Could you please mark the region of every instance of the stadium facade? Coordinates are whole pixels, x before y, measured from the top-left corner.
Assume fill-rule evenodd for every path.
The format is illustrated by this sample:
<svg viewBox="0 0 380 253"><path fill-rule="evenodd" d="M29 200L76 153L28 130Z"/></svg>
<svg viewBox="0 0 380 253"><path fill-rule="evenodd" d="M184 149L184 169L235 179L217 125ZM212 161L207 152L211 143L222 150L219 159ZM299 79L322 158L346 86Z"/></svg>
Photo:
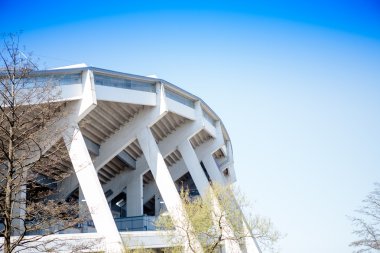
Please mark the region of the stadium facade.
<svg viewBox="0 0 380 253"><path fill-rule="evenodd" d="M75 173L58 185L60 197L67 199L75 199L90 212L92 221L87 223L66 235L55 235L59 237L69 236L77 238L102 240L104 246L101 250L109 252L121 252L125 244L157 249L170 247L163 233L156 231L153 224L155 218L163 209L177 219L186 219L186 215L176 210L180 205L179 188L184 182L190 189L191 194L203 196L211 181L224 185L236 182L231 141L222 121L202 99L162 79L128 74L81 65L75 65L51 70L41 71L41 75L59 80L62 88L62 98L72 104L74 109L70 113L70 123L75 129L71 138L66 143L68 155L61 165L74 168ZM226 242L223 252L260 252L254 238L247 238L243 247L233 242Z"/></svg>

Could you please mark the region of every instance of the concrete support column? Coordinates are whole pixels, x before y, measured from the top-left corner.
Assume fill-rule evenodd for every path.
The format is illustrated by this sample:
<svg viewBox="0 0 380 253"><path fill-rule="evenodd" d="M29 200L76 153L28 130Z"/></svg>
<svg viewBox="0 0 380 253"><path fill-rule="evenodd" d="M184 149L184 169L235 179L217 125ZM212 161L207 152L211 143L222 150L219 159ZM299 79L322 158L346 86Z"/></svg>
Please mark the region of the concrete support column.
<svg viewBox="0 0 380 253"><path fill-rule="evenodd" d="M160 195L157 191L155 195L154 194L155 200L155 216L159 216L161 211L162 211L164 210L160 210L163 208L161 202L162 200Z"/></svg>
<svg viewBox="0 0 380 253"><path fill-rule="evenodd" d="M12 210L12 214L13 218L12 223L13 231L13 235L17 236L22 234L25 230L24 226L24 222L26 215L26 186L23 182L19 187L19 191L15 196L16 201L14 203ZM23 180L23 178L20 179ZM22 173L25 174L27 173Z"/></svg>
<svg viewBox="0 0 380 253"><path fill-rule="evenodd" d="M169 212L172 218L174 223L181 224L187 224L188 220L179 195L165 163L161 153L149 128L145 127L137 136L139 143L147 162L150 169L155 179L158 188ZM196 248L196 252L203 252L202 248L200 244L196 238L192 238L195 245L191 245ZM185 252L191 252L189 246L186 241ZM186 231L177 231L180 233L183 233ZM185 234L182 236L186 236Z"/></svg>
<svg viewBox="0 0 380 253"><path fill-rule="evenodd" d="M95 90L94 79L92 71L88 70L86 70L82 72L82 83L83 87L82 92L82 97L78 113L77 123L78 122L86 116L90 111L96 107L97 103Z"/></svg>
<svg viewBox="0 0 380 253"><path fill-rule="evenodd" d="M247 251L247 252L252 253L261 253L261 250L260 250L258 245L256 241L253 237L246 237L244 240L245 247ZM242 222L245 235L246 234L251 234L251 231L249 231L247 225L246 226L246 222L243 218L243 222Z"/></svg>
<svg viewBox="0 0 380 253"><path fill-rule="evenodd" d="M88 232L88 228L87 221L90 219L87 206L86 204L86 200L80 187L79 188L79 196L78 200L79 210L79 216L82 221L82 233L84 233Z"/></svg>
<svg viewBox="0 0 380 253"><path fill-rule="evenodd" d="M67 130L64 138L72 164L87 204L89 210L97 231L97 233L101 234L105 239L107 252L123 252L123 246L122 241L116 226L104 194L91 158L86 147L82 134L79 129L78 125L75 125Z"/></svg>
<svg viewBox="0 0 380 253"><path fill-rule="evenodd" d="M142 175L140 174L141 175L136 175L136 177L131 180L127 186L127 217L144 215L143 214L143 184Z"/></svg>
<svg viewBox="0 0 380 253"><path fill-rule="evenodd" d="M78 180L75 174L72 174L59 183L59 196L64 199L66 199L72 192L75 189L79 186Z"/></svg>
<svg viewBox="0 0 380 253"><path fill-rule="evenodd" d="M126 199L126 203L124 207L125 215L126 218L128 215L128 209L127 211L128 207L128 204L127 206L128 202L128 199ZM127 194L127 190L126 187L125 187L122 192L124 192L126 195L127 197L128 192Z"/></svg>
<svg viewBox="0 0 380 253"><path fill-rule="evenodd" d="M212 155L208 155L204 156L202 161L208 172L212 181L217 182L222 185L226 185L227 181L223 176L220 171ZM246 237L244 241L245 241L245 245L247 250L247 252L257 253L261 253L257 244L254 238L252 237ZM245 232L243 232L247 234L251 232L249 232L245 221L243 219L243 224ZM228 245L226 245L226 247L227 253L229 252L228 249Z"/></svg>
<svg viewBox="0 0 380 253"><path fill-rule="evenodd" d="M203 164L207 170L210 177L213 182L216 182L221 185L225 185L225 180L216 163L212 155L210 154L205 156L204 156L202 160Z"/></svg>
<svg viewBox="0 0 380 253"><path fill-rule="evenodd" d="M202 161L209 174L212 181L217 182L222 185L224 185L228 183L228 182L221 173L212 155L211 154L209 155L203 156L203 160ZM246 237L244 241L245 241L245 246L247 250L247 252L257 253L261 253L257 244L254 238L252 237ZM251 232L249 232L245 221L243 219L243 224L245 232L243 232L247 234ZM228 245L226 245L226 249L228 253ZM232 152L228 154L232 156ZM231 152L232 150L228 151Z"/></svg>
<svg viewBox="0 0 380 253"><path fill-rule="evenodd" d="M202 168L194 150L189 141L186 141L177 147L180 152L192 178L199 192L202 197L206 196L208 190L210 185ZM220 216L225 227L221 233L228 237L233 237L233 232L229 224L226 220L222 215L217 199L213 196L213 201L214 211L217 217L214 218L219 219ZM240 247L236 241L232 240L226 240L225 243L227 253L237 253L241 252Z"/></svg>
<svg viewBox="0 0 380 253"><path fill-rule="evenodd" d="M158 188L168 208L169 212L173 213L177 213L177 208L182 206L180 198L171 177L163 158L158 148L154 138L149 128L144 128L137 137L141 148L143 152L149 167L155 179Z"/></svg>
<svg viewBox="0 0 380 253"><path fill-rule="evenodd" d="M228 157L229 167L229 175L228 182L231 183L235 182L236 180L236 176L234 168L233 152L232 147L231 141L227 141L226 144L226 148Z"/></svg>
<svg viewBox="0 0 380 253"><path fill-rule="evenodd" d="M180 145L179 144L178 149L181 154L190 174L201 196L203 196L206 194L210 184L209 183L203 170L200 165L200 163L189 141L187 140Z"/></svg>

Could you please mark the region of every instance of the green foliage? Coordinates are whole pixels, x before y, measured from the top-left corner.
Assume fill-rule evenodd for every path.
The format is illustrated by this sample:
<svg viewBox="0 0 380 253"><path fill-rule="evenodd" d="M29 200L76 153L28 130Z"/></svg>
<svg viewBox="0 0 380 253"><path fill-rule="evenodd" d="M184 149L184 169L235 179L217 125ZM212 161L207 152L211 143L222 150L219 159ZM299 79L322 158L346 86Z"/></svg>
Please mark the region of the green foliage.
<svg viewBox="0 0 380 253"><path fill-rule="evenodd" d="M155 251L154 250L141 247L134 249L127 249L123 252L126 253L153 253L157 252Z"/></svg>
<svg viewBox="0 0 380 253"><path fill-rule="evenodd" d="M182 253L183 251L182 247L176 247L164 248L159 250L155 249L151 249L145 248L142 246L137 248L131 249L125 249L124 253L159 253L157 252L164 253Z"/></svg>
<svg viewBox="0 0 380 253"><path fill-rule="evenodd" d="M182 188L180 192L183 207L187 213L188 220L179 224L175 224L167 213L161 214L156 224L159 227L163 230L170 230L170 240L178 245L183 245L187 243L191 246L193 238L188 234L193 234L201 244L205 253L211 253L215 252L223 245L226 240L234 241L240 245L244 243L245 238L254 236L265 248L273 248L274 243L278 240L280 236L278 232L274 229L270 220L258 216L249 219L245 219L241 208L246 208L248 205L243 195L236 191L231 186L221 186L214 183L203 197L193 197L189 194L189 190ZM180 231L185 233L178 233Z"/></svg>

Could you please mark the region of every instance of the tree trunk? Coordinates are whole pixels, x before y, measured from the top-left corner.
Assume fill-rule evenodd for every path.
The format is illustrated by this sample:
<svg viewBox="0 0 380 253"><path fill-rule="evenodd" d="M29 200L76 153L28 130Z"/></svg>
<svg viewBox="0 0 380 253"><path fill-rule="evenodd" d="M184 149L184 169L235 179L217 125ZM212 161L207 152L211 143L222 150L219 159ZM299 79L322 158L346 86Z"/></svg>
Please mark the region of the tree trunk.
<svg viewBox="0 0 380 253"><path fill-rule="evenodd" d="M7 177L5 195L5 214L4 221L5 225L4 238L4 253L11 253L11 246L12 224L12 188L11 190L13 175L13 129L10 125L9 134L8 160L7 169L8 170Z"/></svg>

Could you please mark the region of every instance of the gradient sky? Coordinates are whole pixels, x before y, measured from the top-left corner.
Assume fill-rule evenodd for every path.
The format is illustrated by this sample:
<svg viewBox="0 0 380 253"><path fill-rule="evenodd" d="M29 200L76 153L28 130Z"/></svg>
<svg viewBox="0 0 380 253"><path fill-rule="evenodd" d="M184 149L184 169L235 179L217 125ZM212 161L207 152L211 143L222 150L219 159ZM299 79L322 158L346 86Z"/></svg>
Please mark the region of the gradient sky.
<svg viewBox="0 0 380 253"><path fill-rule="evenodd" d="M179 1L122 1L72 1L0 1L1 33L23 30L22 41L28 51L33 51L42 66L53 67L85 62L89 65L141 75L157 75L204 99L222 119L232 139L238 183L251 201L254 212L270 217L281 232L287 235L280 244L283 253L334 253L353 252L348 245L354 238L349 217L360 205L362 200L380 178L380 7L379 1L274 1Z"/></svg>

